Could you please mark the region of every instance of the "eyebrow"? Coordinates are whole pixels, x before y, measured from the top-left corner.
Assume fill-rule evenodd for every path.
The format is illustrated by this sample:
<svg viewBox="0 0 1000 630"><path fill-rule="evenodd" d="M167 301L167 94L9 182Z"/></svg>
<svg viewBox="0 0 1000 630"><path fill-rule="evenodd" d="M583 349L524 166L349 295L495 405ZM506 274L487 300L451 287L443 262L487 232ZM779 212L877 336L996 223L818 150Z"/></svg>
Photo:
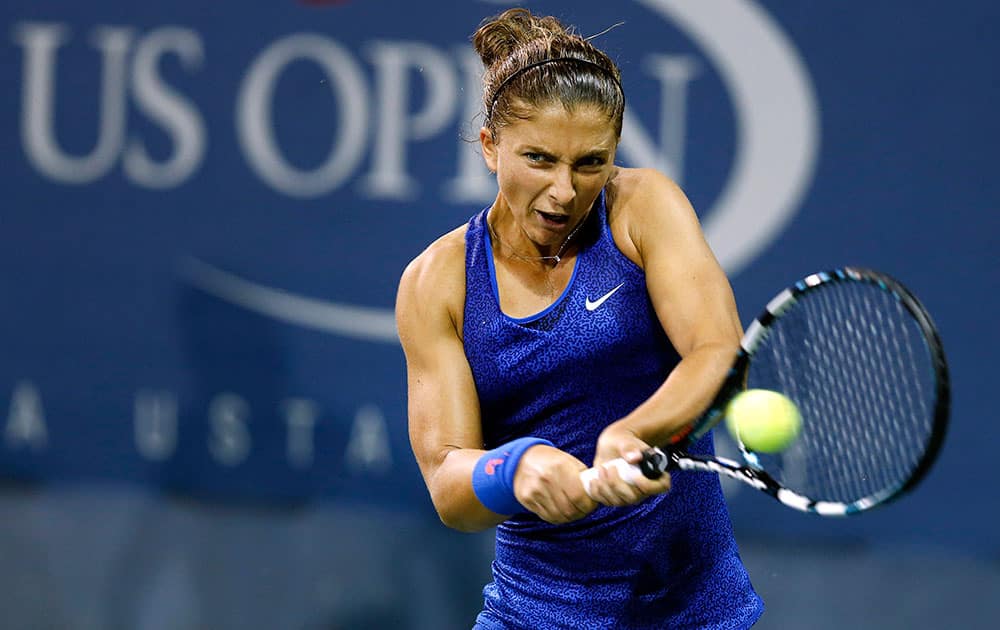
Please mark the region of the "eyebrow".
<svg viewBox="0 0 1000 630"><path fill-rule="evenodd" d="M611 150L606 148L598 148L586 152L574 158L572 162L577 162L584 159L593 158L606 158L610 154ZM525 145L520 152L536 153L548 156L555 157L554 153L552 151L533 145Z"/></svg>

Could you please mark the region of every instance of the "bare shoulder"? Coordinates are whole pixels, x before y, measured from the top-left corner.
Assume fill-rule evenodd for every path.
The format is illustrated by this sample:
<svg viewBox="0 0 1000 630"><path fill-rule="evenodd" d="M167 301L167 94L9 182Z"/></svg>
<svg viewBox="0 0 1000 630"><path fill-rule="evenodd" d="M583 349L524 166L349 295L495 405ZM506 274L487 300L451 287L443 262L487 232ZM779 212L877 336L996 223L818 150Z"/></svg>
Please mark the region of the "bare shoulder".
<svg viewBox="0 0 1000 630"><path fill-rule="evenodd" d="M417 281L427 273L450 275L460 270L464 277L465 235L468 226L463 225L441 236L428 246L408 264L402 275L401 282Z"/></svg>
<svg viewBox="0 0 1000 630"><path fill-rule="evenodd" d="M667 243L675 239L701 238L701 232L697 217L684 192L671 178L657 170L649 168L619 168L608 184L608 202L609 222L616 241L623 252L644 267L644 244L652 235L658 242Z"/></svg>
<svg viewBox="0 0 1000 630"><path fill-rule="evenodd" d="M609 182L608 189L613 210L635 218L640 218L649 213L678 212L685 213L690 210L690 205L680 187L668 176L657 170L649 168L619 168Z"/></svg>
<svg viewBox="0 0 1000 630"><path fill-rule="evenodd" d="M465 295L465 235L468 227L463 225L439 237L407 265L400 278L396 304L396 316L401 336L412 321L440 320L447 315L461 331L460 321Z"/></svg>

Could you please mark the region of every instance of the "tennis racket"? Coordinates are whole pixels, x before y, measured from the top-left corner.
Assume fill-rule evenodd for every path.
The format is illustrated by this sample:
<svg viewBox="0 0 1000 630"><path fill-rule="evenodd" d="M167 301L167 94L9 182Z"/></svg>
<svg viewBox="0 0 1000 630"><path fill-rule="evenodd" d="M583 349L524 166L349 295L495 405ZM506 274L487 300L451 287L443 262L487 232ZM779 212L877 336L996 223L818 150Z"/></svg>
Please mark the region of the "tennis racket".
<svg viewBox="0 0 1000 630"><path fill-rule="evenodd" d="M827 516L846 516L884 505L913 489L930 469L942 445L948 423L950 392L948 369L940 338L924 306L901 283L882 273L862 268L847 267L808 276L770 300L764 312L747 328L730 372L707 411L666 447L649 449L637 466L620 459L609 462L626 481L641 475L654 479L671 470L712 472L734 478L797 510ZM747 388L769 389L786 395L797 405L803 417L799 437L784 451L773 454L757 453L738 443L743 462L715 456L691 454L685 450L724 418L727 405L735 395ZM593 468L580 473L586 490L598 471Z"/></svg>

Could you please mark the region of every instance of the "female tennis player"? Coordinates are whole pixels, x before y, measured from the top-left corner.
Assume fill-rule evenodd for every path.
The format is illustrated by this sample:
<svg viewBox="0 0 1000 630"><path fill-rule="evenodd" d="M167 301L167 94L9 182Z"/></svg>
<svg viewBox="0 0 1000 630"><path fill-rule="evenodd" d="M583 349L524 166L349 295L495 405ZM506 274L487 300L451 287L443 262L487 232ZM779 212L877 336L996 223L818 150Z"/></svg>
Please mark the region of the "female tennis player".
<svg viewBox="0 0 1000 630"><path fill-rule="evenodd" d="M620 457L635 463L650 444L663 444L708 406L738 347L741 329L730 285L704 239L695 214L682 191L666 176L652 170L620 168L614 164L625 109L619 70L607 55L554 18L535 16L525 9L513 9L483 22L472 39L485 66L482 153L500 188L494 203L433 243L403 272L396 301L397 324L407 360L410 439L439 518L455 530L475 531L497 526L493 581L484 588L485 603L474 628L747 628L764 609L740 560L717 476L692 473L628 481L603 464ZM592 465L602 470L587 494L578 473ZM706 453L712 448L710 433L689 450Z"/></svg>

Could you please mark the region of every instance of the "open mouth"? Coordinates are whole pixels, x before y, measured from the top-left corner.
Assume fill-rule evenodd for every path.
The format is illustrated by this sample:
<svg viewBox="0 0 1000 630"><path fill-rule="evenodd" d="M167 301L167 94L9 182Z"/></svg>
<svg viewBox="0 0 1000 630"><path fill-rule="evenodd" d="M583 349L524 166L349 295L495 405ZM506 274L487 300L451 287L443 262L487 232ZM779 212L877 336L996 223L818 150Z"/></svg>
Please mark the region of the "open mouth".
<svg viewBox="0 0 1000 630"><path fill-rule="evenodd" d="M545 223L555 226L563 226L567 224L570 218L569 215L550 213L536 210L536 213L542 218Z"/></svg>

